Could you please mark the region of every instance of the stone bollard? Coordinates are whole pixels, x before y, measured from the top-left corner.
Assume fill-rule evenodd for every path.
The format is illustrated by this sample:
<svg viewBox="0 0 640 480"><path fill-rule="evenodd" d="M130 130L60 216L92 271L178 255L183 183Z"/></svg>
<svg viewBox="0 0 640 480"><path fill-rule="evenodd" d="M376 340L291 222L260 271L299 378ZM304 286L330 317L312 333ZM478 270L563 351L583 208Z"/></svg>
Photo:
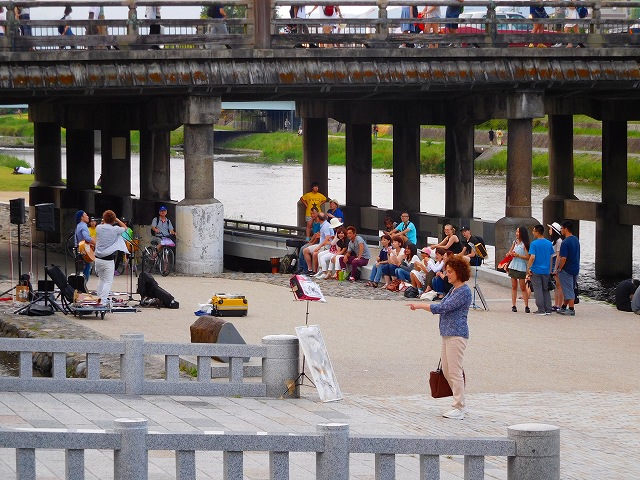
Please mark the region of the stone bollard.
<svg viewBox="0 0 640 480"><path fill-rule="evenodd" d="M508 480L560 480L560 428L552 425L530 423L532 424L521 424L508 427L508 438L516 442L516 456L508 457L507 474Z"/></svg>
<svg viewBox="0 0 640 480"><path fill-rule="evenodd" d="M317 432L325 436L325 447L323 452L318 452L316 456L316 478L319 480L349 480L349 452L348 448L349 440L349 424L329 423L327 424L317 424Z"/></svg>
<svg viewBox="0 0 640 480"><path fill-rule="evenodd" d="M146 436L148 431L147 420L143 418L128 419L124 418L114 419L114 431L120 434L121 438L120 449L114 451L114 480L148 480L148 451L146 447Z"/></svg>
<svg viewBox="0 0 640 480"><path fill-rule="evenodd" d="M124 383L126 394L142 394L144 383L144 335L139 333L128 333L121 335L121 339L125 344L125 352L122 357L121 366L121 378Z"/></svg>
<svg viewBox="0 0 640 480"><path fill-rule="evenodd" d="M284 395L288 391L288 395L295 398L300 398L300 393L299 386L293 384L298 376L299 370L299 341L297 337L293 335L269 335L262 338L262 344L266 346L267 350L266 355L263 359L262 364L262 372L263 381L266 385L266 396L278 398Z"/></svg>

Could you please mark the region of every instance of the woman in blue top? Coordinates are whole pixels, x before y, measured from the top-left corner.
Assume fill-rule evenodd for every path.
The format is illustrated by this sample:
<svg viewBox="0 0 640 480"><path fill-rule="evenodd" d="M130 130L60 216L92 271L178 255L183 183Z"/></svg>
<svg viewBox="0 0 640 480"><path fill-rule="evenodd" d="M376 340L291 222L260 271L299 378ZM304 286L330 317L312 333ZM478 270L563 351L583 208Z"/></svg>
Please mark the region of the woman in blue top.
<svg viewBox="0 0 640 480"><path fill-rule="evenodd" d="M453 287L440 303L427 304L429 303L407 304L412 310L423 309L434 314L440 314L439 328L442 339L441 356L443 373L453 392L452 410L442 414L446 418L464 420L465 404L465 384L463 370L463 361L469 334L467 319L467 314L472 301L471 290L465 282L470 279L471 273L469 263L465 258L459 255L453 255L448 259L445 267L448 280Z"/></svg>
<svg viewBox="0 0 640 480"><path fill-rule="evenodd" d="M511 278L512 286L512 312L517 312L516 304L518 283L522 292L522 297L525 304L525 313L531 313L528 304L529 297L525 282L527 269L527 263L529 256L528 252L530 244L527 228L523 226L516 228L515 239L509 252L512 258L508 268L508 274Z"/></svg>

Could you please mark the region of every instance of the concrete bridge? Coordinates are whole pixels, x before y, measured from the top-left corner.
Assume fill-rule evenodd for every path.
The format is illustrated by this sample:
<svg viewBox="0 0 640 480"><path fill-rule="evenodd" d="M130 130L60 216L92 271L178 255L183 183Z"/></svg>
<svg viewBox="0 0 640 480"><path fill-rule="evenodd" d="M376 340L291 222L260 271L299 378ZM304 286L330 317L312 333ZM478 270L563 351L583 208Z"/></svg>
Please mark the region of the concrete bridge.
<svg viewBox="0 0 640 480"><path fill-rule="evenodd" d="M129 1L126 20L73 20L78 33L85 26L106 27L105 35L58 36L58 20L17 20L10 10L0 42L0 103L28 103L30 119L34 122L36 179L30 190L30 205L54 202L61 232L69 231L72 215L79 207L96 213L108 208L148 226L159 205L170 200L169 134L180 125L184 126L185 198L170 209L182 237L178 249L178 270L187 273L214 273L222 270L223 210L213 191L213 129L223 100L295 100L304 131L303 191L315 180L327 191L327 118L333 118L346 124L346 213L364 233L377 232L383 212L374 206L371 191L371 123L394 125L394 211L408 210L422 235L440 236L443 223L470 223L473 230L495 244L498 260L507 252L515 226L538 223L531 215L532 120L549 114L550 190L544 202L544 224L564 218L596 221L596 275L631 276L633 225L640 224L640 206L627 204L626 122L640 118L639 36L628 33L633 20L609 20L602 15L606 7L629 8L635 2L584 2L591 10L590 18L576 21L585 33L569 34L555 32L567 20L549 19L541 35L509 27L517 23L531 25L545 21L499 19L492 2L469 0L464 5L487 8L486 19L460 20L459 34L395 34L402 20L388 18L389 7L424 4L416 1L343 1L341 5L371 5L378 9L377 19L344 19L343 34L315 33L322 25L336 20L276 18L277 8L305 2L231 0L224 3L245 9L245 18L228 20L229 35L208 35L205 30L221 20L163 19L164 34L147 35L152 20L140 20L136 8L151 5L166 7L201 5L201 1ZM506 209L492 236L474 210L473 126L490 119L507 119L509 132ZM602 202L583 202L575 197L573 183L572 115L585 114L602 121ZM419 211L419 127L425 125L445 125L446 200L444 217ZM130 195L130 131L140 130L140 199ZM101 131L103 191L94 190L94 133ZM66 129L68 179L61 179L61 127ZM544 45L560 43L583 44L586 48L526 48L529 43ZM427 47L436 44L465 48L398 48L402 43ZM103 0L73 4L117 6L122 2ZM297 25L299 33L282 34L288 25ZM23 26L31 26L33 35L18 35ZM545 6L569 6L572 2L545 2ZM528 6L530 2L512 1L500 5ZM40 2L24 1L19 4L37 8ZM437 0L431 3L444 6L458 2ZM62 7L66 2L50 1L47 5ZM1 5L12 9L14 3L0 1ZM304 48L327 44L333 48Z"/></svg>

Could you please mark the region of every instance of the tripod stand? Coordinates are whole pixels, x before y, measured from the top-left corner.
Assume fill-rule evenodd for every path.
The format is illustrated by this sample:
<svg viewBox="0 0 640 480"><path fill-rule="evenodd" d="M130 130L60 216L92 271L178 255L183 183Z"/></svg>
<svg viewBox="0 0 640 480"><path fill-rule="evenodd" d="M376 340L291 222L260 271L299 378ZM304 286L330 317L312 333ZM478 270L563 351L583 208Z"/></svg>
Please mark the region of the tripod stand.
<svg viewBox="0 0 640 480"><path fill-rule="evenodd" d="M475 269L474 281L474 285L473 290L474 290L473 301L470 307L474 309L484 308L484 310L488 310L487 304L478 282L478 262L476 262ZM482 304L482 307L476 304L476 293Z"/></svg>
<svg viewBox="0 0 640 480"><path fill-rule="evenodd" d="M306 357L303 355L302 367L301 371L296 378L288 388L287 391L291 393L295 388L300 386L304 386L305 377L311 385L309 386L316 387L315 383L311 379L305 372ZM309 306L309 300L306 300L305 326L308 326Z"/></svg>
<svg viewBox="0 0 640 480"><path fill-rule="evenodd" d="M22 307L13 313L19 314L28 309L39 301L44 300L44 308L52 313L56 310L62 313L66 314L66 312L54 299L50 297L47 267L48 235L45 229L44 234L44 291L38 292L30 303Z"/></svg>
<svg viewBox="0 0 640 480"><path fill-rule="evenodd" d="M19 281L18 285L21 285L22 280L22 263L23 259L21 253L21 236L20 223L17 224L18 230L18 277ZM12 291L16 289L17 284L6 291L0 294L0 298L1 297Z"/></svg>

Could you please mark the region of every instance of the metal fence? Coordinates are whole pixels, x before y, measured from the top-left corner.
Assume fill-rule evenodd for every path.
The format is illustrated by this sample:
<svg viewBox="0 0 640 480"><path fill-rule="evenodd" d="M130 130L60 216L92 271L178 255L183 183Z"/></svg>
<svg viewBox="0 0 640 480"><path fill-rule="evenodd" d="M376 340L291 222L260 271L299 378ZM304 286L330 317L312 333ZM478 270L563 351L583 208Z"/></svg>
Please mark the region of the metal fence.
<svg viewBox="0 0 640 480"><path fill-rule="evenodd" d="M0 37L0 50L20 51L66 49L103 49L138 50L160 47L167 49L202 48L222 49L317 47L348 48L373 47L377 48L457 46L506 48L506 47L579 45L593 48L614 47L636 47L640 45L640 1L567 1L507 0L496 2L485 0L465 0L464 9L474 9L473 14L464 13L458 18L443 18L447 7L460 4L457 0L432 0L428 4L438 7L442 18L426 19L414 14L409 18L400 18L398 13L402 7L424 7L424 0L345 0L340 2L340 7L370 7L371 15L336 18L316 17L290 18L289 8L308 5L304 0L227 0L225 6L238 7L245 17L228 19L186 18L153 20L138 17L136 8L152 5L166 7L202 6L203 2L184 0L144 0L127 2L126 7L118 0L96 0L88 5L127 8L127 19L74 20L66 22L75 31L73 36L59 35L60 20L28 20L17 18L14 13L15 2L0 1L0 5L6 9L6 21L0 22L0 29L4 29L5 35ZM577 6L588 7L588 17L575 19L567 18L566 11ZM548 8L548 18L530 18L527 12L533 6ZM222 23L227 24L228 34L209 34L213 26ZM34 0L24 0L19 5L35 9L43 4ZM49 0L46 6L64 8L66 1ZM149 27L154 24L162 26L159 34L149 35ZM316 0L314 6L335 5L334 0ZM437 26L434 31L423 32L426 23ZM410 25L413 32L403 33L402 24ZM100 31L100 35L87 35L87 31ZM83 6L85 2L75 2L74 6Z"/></svg>
<svg viewBox="0 0 640 480"><path fill-rule="evenodd" d="M268 452L268 468L270 480L286 480L290 479L289 466L291 453L316 453L315 478L319 480L348 480L350 454L361 453L375 455L375 480L390 480L395 478L396 455L408 455L417 457L420 480L440 479L440 456L464 455L464 478L470 480L484 479L485 456L507 456L507 478L514 480L555 480L560 478L560 430L555 426L540 424L525 424L508 427L507 437L489 438L438 438L415 436L350 435L348 424L318 424L316 432L307 434L293 433L268 434L261 432L247 434L223 432L199 433L149 433L146 419L115 419L114 431L81 432L68 430L20 429L0 429L0 448L16 449L17 480L36 479L36 449L64 449L67 480L83 479L85 450L92 449L114 450L113 479L148 480L148 454L150 450L175 451L176 480L196 480L196 452L223 452L223 477L228 480L242 480L244 476L243 455L250 452Z"/></svg>
<svg viewBox="0 0 640 480"><path fill-rule="evenodd" d="M124 334L119 341L106 341L0 338L0 352L16 352L19 359L19 376L0 376L0 391L132 394L197 395L279 397L283 395L297 375L299 367L299 347L297 337L289 335L272 335L264 337L261 345L208 344L200 343L182 344L176 343L144 342L143 334ZM52 352L52 377L33 377L32 352ZM73 378L67 375L66 358L69 353L86 354L86 378ZM120 378L114 379L100 378L100 363L102 355L120 355ZM165 370L163 380L153 380L144 378L145 356L158 356L163 359ZM180 378L180 356L193 356L197 358L196 365L197 375L192 381ZM225 357L229 359L224 376L212 368L212 357ZM248 357L262 358L262 369L254 369L244 365L243 360ZM245 372L255 373L257 370L261 373L261 381L246 381ZM299 396L299 387L290 389L291 396Z"/></svg>

